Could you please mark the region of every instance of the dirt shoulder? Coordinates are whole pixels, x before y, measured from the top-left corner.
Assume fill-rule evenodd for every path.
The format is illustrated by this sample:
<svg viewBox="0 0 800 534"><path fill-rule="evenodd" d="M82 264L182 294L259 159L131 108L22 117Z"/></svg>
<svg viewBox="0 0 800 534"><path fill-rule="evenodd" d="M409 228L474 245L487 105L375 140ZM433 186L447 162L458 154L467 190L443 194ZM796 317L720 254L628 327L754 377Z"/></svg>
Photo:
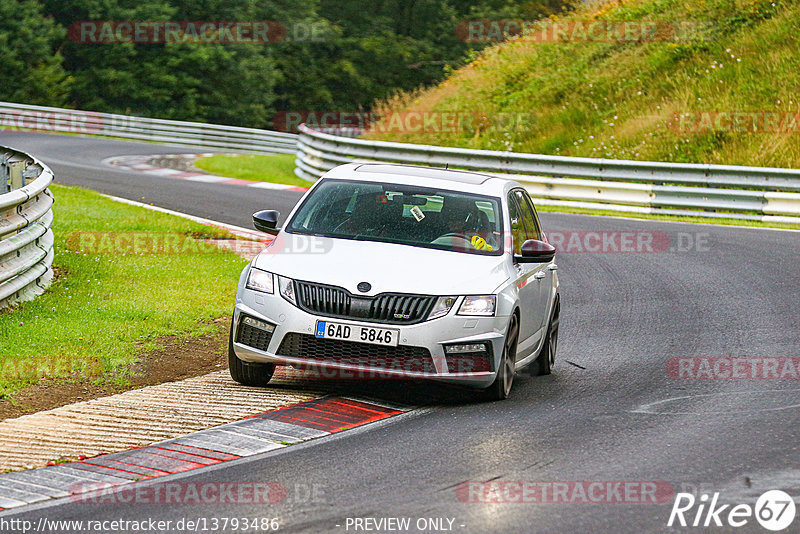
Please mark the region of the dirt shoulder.
<svg viewBox="0 0 800 534"><path fill-rule="evenodd" d="M118 380L119 377L109 376L101 381L88 381L84 379L41 379L38 383L27 386L12 397L0 399L0 420L13 418L78 402L107 396L129 390L202 375L227 368L227 347L230 317L223 317L214 321L215 332L188 341L177 336L168 336L158 339L162 349L142 354L137 358L132 373L123 380Z"/></svg>

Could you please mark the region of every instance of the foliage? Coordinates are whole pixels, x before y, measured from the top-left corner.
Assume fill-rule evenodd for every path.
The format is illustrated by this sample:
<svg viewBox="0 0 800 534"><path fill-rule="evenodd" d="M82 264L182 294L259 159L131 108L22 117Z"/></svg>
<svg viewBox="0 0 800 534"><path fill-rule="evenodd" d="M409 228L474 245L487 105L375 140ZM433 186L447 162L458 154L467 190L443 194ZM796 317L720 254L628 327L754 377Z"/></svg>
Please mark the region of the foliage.
<svg viewBox="0 0 800 534"><path fill-rule="evenodd" d="M797 98L797 73L800 69L800 40L796 30L800 22L800 3L763 0L707 0L689 3L677 0L633 0L608 2L598 12L582 7L575 14L557 18L560 23L593 18L611 21L671 21L684 24L675 35L652 41L568 42L540 42L522 37L484 50L474 60L437 87L388 99L379 109L383 111L434 110L453 112L478 112L492 118L511 115L522 118L511 127L503 120L491 120L476 127L447 132L373 132L372 138L450 146L602 158L793 167L800 167L800 105ZM694 128L702 124L698 116L719 117L718 113L757 113L755 127L742 121L735 129L732 120L718 128ZM767 120L776 117L778 128L771 128Z"/></svg>
<svg viewBox="0 0 800 534"><path fill-rule="evenodd" d="M0 1L0 81L0 100L20 102L42 105L59 105L64 103L70 84L70 79L62 65L62 57L57 51L58 44L65 34L65 30L43 15L39 2L35 0Z"/></svg>
<svg viewBox="0 0 800 534"><path fill-rule="evenodd" d="M460 41L456 31L458 23L469 18L532 17L561 10L566 2L551 0L383 0L365 3L352 0L40 0L7 0L0 3L0 74L21 83L3 84L0 98L17 102L53 104L98 111L256 127L269 127L276 112L294 110L368 110L376 99L384 99L401 90L410 90L439 82L485 44ZM69 33L83 21L274 21L286 29L285 39L267 43L145 42L83 43L79 31Z"/></svg>

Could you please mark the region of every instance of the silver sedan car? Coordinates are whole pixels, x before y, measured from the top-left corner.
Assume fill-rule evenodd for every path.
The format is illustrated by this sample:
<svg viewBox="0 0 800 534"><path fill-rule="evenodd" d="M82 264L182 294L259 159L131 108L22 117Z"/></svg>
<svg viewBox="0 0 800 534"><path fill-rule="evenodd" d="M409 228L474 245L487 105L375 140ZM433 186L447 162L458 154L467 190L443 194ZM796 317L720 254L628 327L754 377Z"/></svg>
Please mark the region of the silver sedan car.
<svg viewBox="0 0 800 534"><path fill-rule="evenodd" d="M326 173L302 198L279 230L278 212L268 210L254 214L254 226L276 237L242 272L237 293L230 341L229 364L232 379L247 385L267 385L277 365L326 371L330 377L405 378L445 381L483 389L492 400L507 398L516 372L525 368L533 375L549 375L556 355L560 307L555 249L548 243L531 200L520 183L480 174L430 168L376 163L343 165Z"/></svg>

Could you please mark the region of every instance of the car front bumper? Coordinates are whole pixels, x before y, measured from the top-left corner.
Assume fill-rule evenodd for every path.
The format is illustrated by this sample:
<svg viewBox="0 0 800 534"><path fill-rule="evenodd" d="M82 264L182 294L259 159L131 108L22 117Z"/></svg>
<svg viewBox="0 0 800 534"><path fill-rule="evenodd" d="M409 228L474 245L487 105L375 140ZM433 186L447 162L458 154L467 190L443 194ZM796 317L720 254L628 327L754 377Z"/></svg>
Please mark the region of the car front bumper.
<svg viewBox="0 0 800 534"><path fill-rule="evenodd" d="M288 365L298 368L320 370L314 376L337 378L391 379L397 378L434 380L485 388L494 381L502 352L505 332L509 317L471 317L455 315L462 299L458 300L447 316L413 325L383 324L320 316L303 311L277 294L266 294L242 288L237 296L233 325L233 348L239 359L246 362ZM293 341L302 340L301 346L319 348L318 340L314 336L318 320L400 331L398 350L364 343L343 342L336 345L337 356L345 353L343 358L328 358L324 350L314 352L313 358L302 352L285 350ZM258 348L241 342L238 337L240 322L246 316L274 325L274 330ZM484 342L491 353L479 356L467 354L446 354L445 345ZM388 354L404 354L387 363L387 358L369 355ZM355 358L345 357L350 350L362 356Z"/></svg>

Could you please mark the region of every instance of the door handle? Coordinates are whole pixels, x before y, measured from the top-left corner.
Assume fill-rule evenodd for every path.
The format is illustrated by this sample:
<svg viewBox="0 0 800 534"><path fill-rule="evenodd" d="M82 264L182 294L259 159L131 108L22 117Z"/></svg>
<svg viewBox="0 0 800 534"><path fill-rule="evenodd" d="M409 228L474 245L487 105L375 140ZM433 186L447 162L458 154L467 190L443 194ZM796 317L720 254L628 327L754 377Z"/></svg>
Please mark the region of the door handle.
<svg viewBox="0 0 800 534"><path fill-rule="evenodd" d="M559 269L558 268L557 264L552 264L547 268L551 271L555 271Z"/></svg>
<svg viewBox="0 0 800 534"><path fill-rule="evenodd" d="M534 274L534 279L539 280L543 279L546 276L544 272L540 271L538 271L538 272Z"/></svg>

